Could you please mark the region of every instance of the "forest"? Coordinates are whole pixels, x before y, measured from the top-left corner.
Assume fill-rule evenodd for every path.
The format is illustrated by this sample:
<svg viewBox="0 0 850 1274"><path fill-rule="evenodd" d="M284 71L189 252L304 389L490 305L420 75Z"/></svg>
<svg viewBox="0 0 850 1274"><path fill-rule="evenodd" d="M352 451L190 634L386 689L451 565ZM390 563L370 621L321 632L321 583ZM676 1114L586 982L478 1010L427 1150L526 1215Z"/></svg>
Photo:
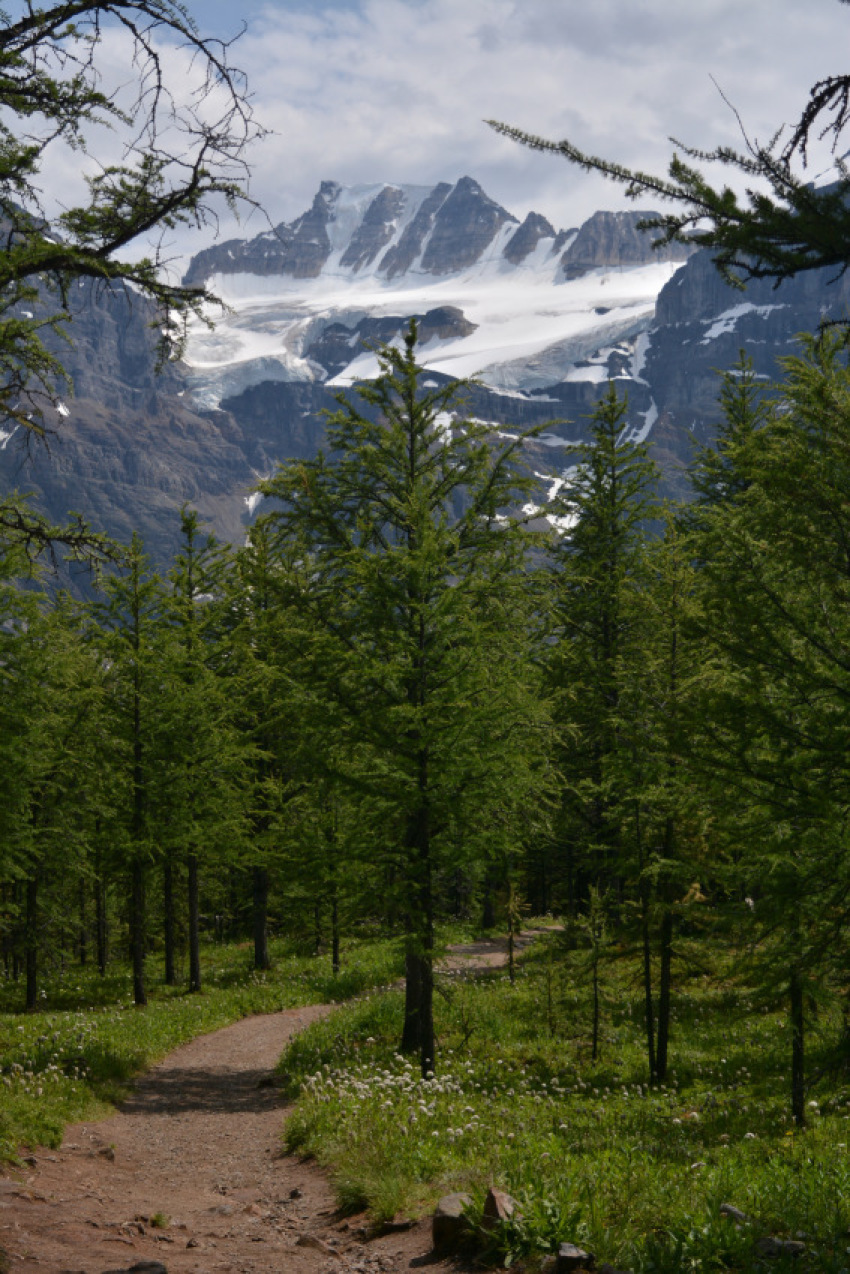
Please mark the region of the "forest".
<svg viewBox="0 0 850 1274"><path fill-rule="evenodd" d="M846 1014L847 799L848 585L850 374L839 337L812 338L773 388L754 378L745 359L723 379L718 446L695 460L692 503L661 506L647 449L628 440L613 383L593 415L591 444L578 449L540 519L519 437L494 439L461 416L463 385L424 388L413 323L403 350L384 348L381 378L344 400L329 425L327 454L286 464L263 486L261 513L239 549L218 544L188 507L181 514L182 547L164 576L152 571L137 537L97 582L93 600L77 603L8 549L3 562L0 728L0 908L3 968L28 1013L39 1009L43 968L131 958L133 1003L146 1004L148 976L203 990L202 940L251 939L255 969L269 967L268 933L290 935L340 964L340 938L363 929L399 936L405 953L406 999L399 1046L418 1055L423 1075L435 1069L433 970L437 929L446 920L520 925L523 909L589 923L593 947L624 941L640 951L647 1080L663 1084L670 1064L680 938L722 930L737 940L788 1015L787 1087L791 1115L805 1124L807 1018L832 1004Z"/></svg>
<svg viewBox="0 0 850 1274"><path fill-rule="evenodd" d="M624 427L625 405L612 381L544 506L519 435L497 434L463 415L463 383L435 384L418 364L415 320L402 347L383 347L380 378L341 398L316 459L286 462L262 485L258 517L236 549L217 542L188 506L180 514L181 546L167 572L154 572L140 543L96 546L99 567L87 601L72 598L21 537L6 539L0 600L0 1066L9 1104L0 1117L0 1149L13 1158L21 1142L61 1140L63 1124L119 1097L138 1070L178 1042L244 1014L313 1001L361 998L296 1039L282 1060L281 1082L298 1098L286 1142L330 1167L341 1207L388 1219L446 1183L499 1179L524 1200L523 1216L491 1237L490 1257L507 1262L581 1238L643 1270L728 1267L753 1245L750 1227L717 1225L717 1203L732 1187L779 1247L814 1225L823 1271L843 1268L848 1042L847 696L850 691L850 365L841 331L804 339L775 386L756 376L745 357L721 380L717 446L696 454L687 504L660 502L656 467ZM451 935L508 934L510 973L458 982L440 960ZM534 951L515 961L514 942L531 914L545 930ZM706 1176L700 1192L682 1175L682 1158ZM404 972L403 991L368 992ZM665 1197L665 1238L650 1217ZM495 1126L483 1107L506 1102Z"/></svg>
<svg viewBox="0 0 850 1274"><path fill-rule="evenodd" d="M341 396L316 459L285 462L257 489L263 500L241 546L220 544L189 505L179 511L180 549L166 570L154 570L140 539L112 545L78 521L52 528L21 495L0 502L0 1160L20 1166L22 1147L60 1145L65 1124L103 1114L144 1068L184 1041L248 1015L321 1002L351 1001L292 1038L275 1081L294 1100L283 1142L328 1169L341 1214L367 1209L376 1225L425 1209L446 1189L467 1189L480 1250L486 1186L508 1189L519 1205L486 1239L484 1257L507 1265L578 1243L640 1274L797 1267L846 1274L850 1212L850 1004L847 974L850 634L850 359L844 326L803 338L772 385L745 358L719 379L716 445L693 453L688 501L670 504L646 446L632 441L614 380L597 403L586 443L567 448L560 475L531 472L522 435L493 430L465 416L463 382L435 382L418 360L416 323L402 345L380 349L381 376ZM159 64L140 80L135 158L90 182L90 205L62 214L60 242L45 234L31 177L56 134L86 151L81 121L120 124L124 109L102 92L93 59L57 80L69 13L33 9L0 32L4 100L22 117L53 110L56 132L29 148L0 120L10 175L0 193L8 224L0 337L4 411L36 444L62 368L42 338L67 324L66 291L80 276L132 284L166 308L164 357L180 354L180 321L212 298L161 283L157 260L120 265L119 249L157 224L204 224L210 196L246 197L242 144L256 133L240 74L169 0L119 0L144 68L150 30L177 31L228 104L214 125L191 113L192 165L157 126ZM657 225L669 239L699 231L726 271L784 277L826 262L846 269L846 176L820 193L790 174L790 159L826 110L837 140L847 121L847 76L817 84L788 154L767 148L719 159L771 183L746 209L677 160L667 185L537 138L518 137L685 207ZM505 934L509 967L464 977L444 963L449 942ZM85 600L60 588L54 558L65 553L92 566ZM78 0L72 8L97 54L101 5ZM519 955L520 931L533 920L538 940ZM839 257L822 233L838 224Z"/></svg>

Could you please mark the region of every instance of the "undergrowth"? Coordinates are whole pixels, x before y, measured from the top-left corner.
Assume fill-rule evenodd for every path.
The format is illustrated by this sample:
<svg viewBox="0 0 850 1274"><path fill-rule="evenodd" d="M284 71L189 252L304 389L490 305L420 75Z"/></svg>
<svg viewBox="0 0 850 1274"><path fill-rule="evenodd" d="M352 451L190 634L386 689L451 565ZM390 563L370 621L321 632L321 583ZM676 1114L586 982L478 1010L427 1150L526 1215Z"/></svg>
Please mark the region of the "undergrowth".
<svg viewBox="0 0 850 1274"><path fill-rule="evenodd" d="M490 1255L506 1263L556 1250L563 1240L576 1243L613 1265L645 1274L761 1269L755 1243L762 1235L806 1236L806 1269L838 1274L850 1270L850 1085L833 1065L840 1024L822 1013L810 1037L810 1072L818 1077L808 1096L809 1127L795 1131L787 1110L788 1031L784 1015L735 975L729 952L702 950L692 968L713 968L678 983L671 1040L672 1067L666 1085L648 1086L638 965L625 957L605 970L603 1051L595 1063L590 1057L590 1000L582 954L558 949L555 939L540 944L525 961L513 986L505 974L441 978L437 1022L440 1046L437 1075L422 1080L412 1060L396 1053L402 1018L402 995L370 996L314 1025L293 1041L280 1065L290 1091L301 1096L284 1132L288 1149L315 1155L332 1173L342 1208L371 1208L378 1220L431 1204L442 1193L461 1189L473 1194L472 1217L479 1219L487 1185L502 1187L518 1200L521 1215L490 1238ZM751 1223L738 1227L719 1213L723 1201L744 1210ZM772 1270L791 1268L789 1257L769 1262Z"/></svg>
<svg viewBox="0 0 850 1274"><path fill-rule="evenodd" d="M65 1124L106 1114L139 1072L180 1044L249 1015L322 1002L338 1002L400 976L401 960L398 944L391 941L350 942L343 950L343 967L335 976L329 956L304 956L290 953L283 943L271 944L272 970L257 973L249 966L253 949L249 944L206 947L204 954L204 992L190 996L183 988L155 984L151 961L149 1003L143 1010L133 1007L131 969L119 966L101 977L91 968L55 969L43 979L41 1008L33 1015L13 1011L21 999L21 984L10 979L0 980L0 1161L14 1159L21 1146L59 1145Z"/></svg>

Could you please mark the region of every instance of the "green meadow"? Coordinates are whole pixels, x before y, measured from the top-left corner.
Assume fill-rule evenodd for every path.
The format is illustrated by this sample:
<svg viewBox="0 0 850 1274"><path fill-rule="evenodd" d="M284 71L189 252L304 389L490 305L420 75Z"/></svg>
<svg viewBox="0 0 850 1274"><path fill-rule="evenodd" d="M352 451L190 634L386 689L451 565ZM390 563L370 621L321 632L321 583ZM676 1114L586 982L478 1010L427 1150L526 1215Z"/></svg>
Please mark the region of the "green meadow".
<svg viewBox="0 0 850 1274"><path fill-rule="evenodd" d="M180 1044L247 1016L316 1003L339 1001L399 976L402 964L397 943L389 941L352 941L343 950L344 967L334 975L330 956L299 956L280 941L272 942L273 970L259 973L251 967L253 949L250 944L210 945L205 951L205 992L189 995L184 989L156 984L151 961L151 995L146 1009L134 1008L130 967L111 964L105 977L78 965L45 973L38 1013L20 1014L20 985L11 980L0 981L0 1160L14 1160L21 1146L59 1145L64 1124L108 1114L136 1075Z"/></svg>
<svg viewBox="0 0 850 1274"><path fill-rule="evenodd" d="M439 1061L436 1075L422 1080L415 1065L396 1051L402 1007L401 992L369 996L305 1030L281 1060L281 1072L297 1104L285 1127L287 1149L314 1156L331 1171L342 1210L370 1208L377 1220L423 1211L448 1191L472 1194L471 1219L479 1224L487 1186L503 1188L516 1199L522 1216L489 1235L479 1230L472 1243L496 1264L530 1261L573 1241L614 1266L648 1274L765 1268L755 1244L766 1235L806 1242L803 1264L786 1255L769 1261L769 1268L838 1272L850 1269L850 1079L836 1043L842 1024L822 1014L812 1027L806 1128L794 1127L787 1088L789 1038L786 1016L737 971L733 953L699 944L687 953L692 972L675 991L668 1083L648 1085L638 961L619 951L602 972L602 1046L595 1063L591 1056L592 1007L585 952L570 951L554 933L526 954L513 985L504 971L442 978L438 990ZM720 1213L724 1202L746 1213L750 1223L739 1226Z"/></svg>

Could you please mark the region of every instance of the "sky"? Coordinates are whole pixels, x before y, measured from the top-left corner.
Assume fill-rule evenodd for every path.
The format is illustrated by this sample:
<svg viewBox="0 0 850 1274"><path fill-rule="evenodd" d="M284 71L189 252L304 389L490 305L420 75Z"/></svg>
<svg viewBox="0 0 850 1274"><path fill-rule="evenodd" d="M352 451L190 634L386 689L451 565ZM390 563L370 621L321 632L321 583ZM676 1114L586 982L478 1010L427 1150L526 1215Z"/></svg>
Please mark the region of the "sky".
<svg viewBox="0 0 850 1274"><path fill-rule="evenodd" d="M736 110L751 137L764 143L781 125L795 122L816 79L850 70L850 4L828 0L553 0L186 0L203 34L227 39L246 27L231 56L248 74L256 114L270 132L251 152L251 190L275 225L306 210L323 178L350 184L389 182L431 185L469 174L516 216L539 210L559 228L578 224L597 209L629 207L619 187L499 136L482 121L492 117L553 140L566 137L585 150L637 168L664 173L672 150L670 135L698 148L743 144ZM225 234L253 235L266 227L256 215L239 230L225 222ZM812 176L827 163L815 155Z"/></svg>

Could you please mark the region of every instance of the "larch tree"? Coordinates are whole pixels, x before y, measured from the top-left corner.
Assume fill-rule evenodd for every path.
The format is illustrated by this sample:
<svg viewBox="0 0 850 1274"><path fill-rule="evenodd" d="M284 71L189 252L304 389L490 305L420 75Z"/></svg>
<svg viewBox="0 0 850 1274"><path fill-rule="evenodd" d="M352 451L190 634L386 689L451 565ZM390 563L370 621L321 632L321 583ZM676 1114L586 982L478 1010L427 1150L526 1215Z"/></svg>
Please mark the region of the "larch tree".
<svg viewBox="0 0 850 1274"><path fill-rule="evenodd" d="M618 877L623 810L614 784L614 762L620 745L620 700L624 665L634 624L634 611L626 602L643 548L646 520L650 516L656 473L643 445L630 442L625 421L627 407L612 383L593 414L588 444L575 447L568 455L573 462L548 510L563 529L551 550L550 623L547 675L560 729L558 765L563 786L557 831L571 911L591 883L602 889Z"/></svg>
<svg viewBox="0 0 850 1274"><path fill-rule="evenodd" d="M737 477L729 499L697 507L692 541L705 613L711 617L710 639L716 673L706 692L704 712L715 737L715 764L726 779L734 818L734 792L750 826L758 822L758 834L738 865L741 881L755 901L754 922L769 947L769 978L787 999L790 1029L791 1108L796 1122L805 1122L805 1004L823 969L841 949L850 899L850 865L845 844L850 792L848 705L850 701L850 629L847 618L850 595L850 469L850 377L845 346L836 336L809 341L803 356L785 360L786 380L775 388L773 407L761 409L759 430L738 427Z"/></svg>
<svg viewBox="0 0 850 1274"><path fill-rule="evenodd" d="M304 709L324 714L338 775L356 791L377 832L370 856L395 864L408 925L404 1049L418 1052L423 1075L435 1067L433 1004L437 883L458 849L458 824L465 822L463 853L480 856L495 838L517 837L539 790L548 735L546 715L530 685L529 537L522 518L511 514L530 484L519 468L520 439L494 454L483 426L453 416L461 386L453 383L430 387L416 357L416 325L412 321L402 348L382 347L379 377L341 402L328 424L329 452L312 461L288 463L261 490L281 506L269 516L296 566L287 595L308 622Z"/></svg>

